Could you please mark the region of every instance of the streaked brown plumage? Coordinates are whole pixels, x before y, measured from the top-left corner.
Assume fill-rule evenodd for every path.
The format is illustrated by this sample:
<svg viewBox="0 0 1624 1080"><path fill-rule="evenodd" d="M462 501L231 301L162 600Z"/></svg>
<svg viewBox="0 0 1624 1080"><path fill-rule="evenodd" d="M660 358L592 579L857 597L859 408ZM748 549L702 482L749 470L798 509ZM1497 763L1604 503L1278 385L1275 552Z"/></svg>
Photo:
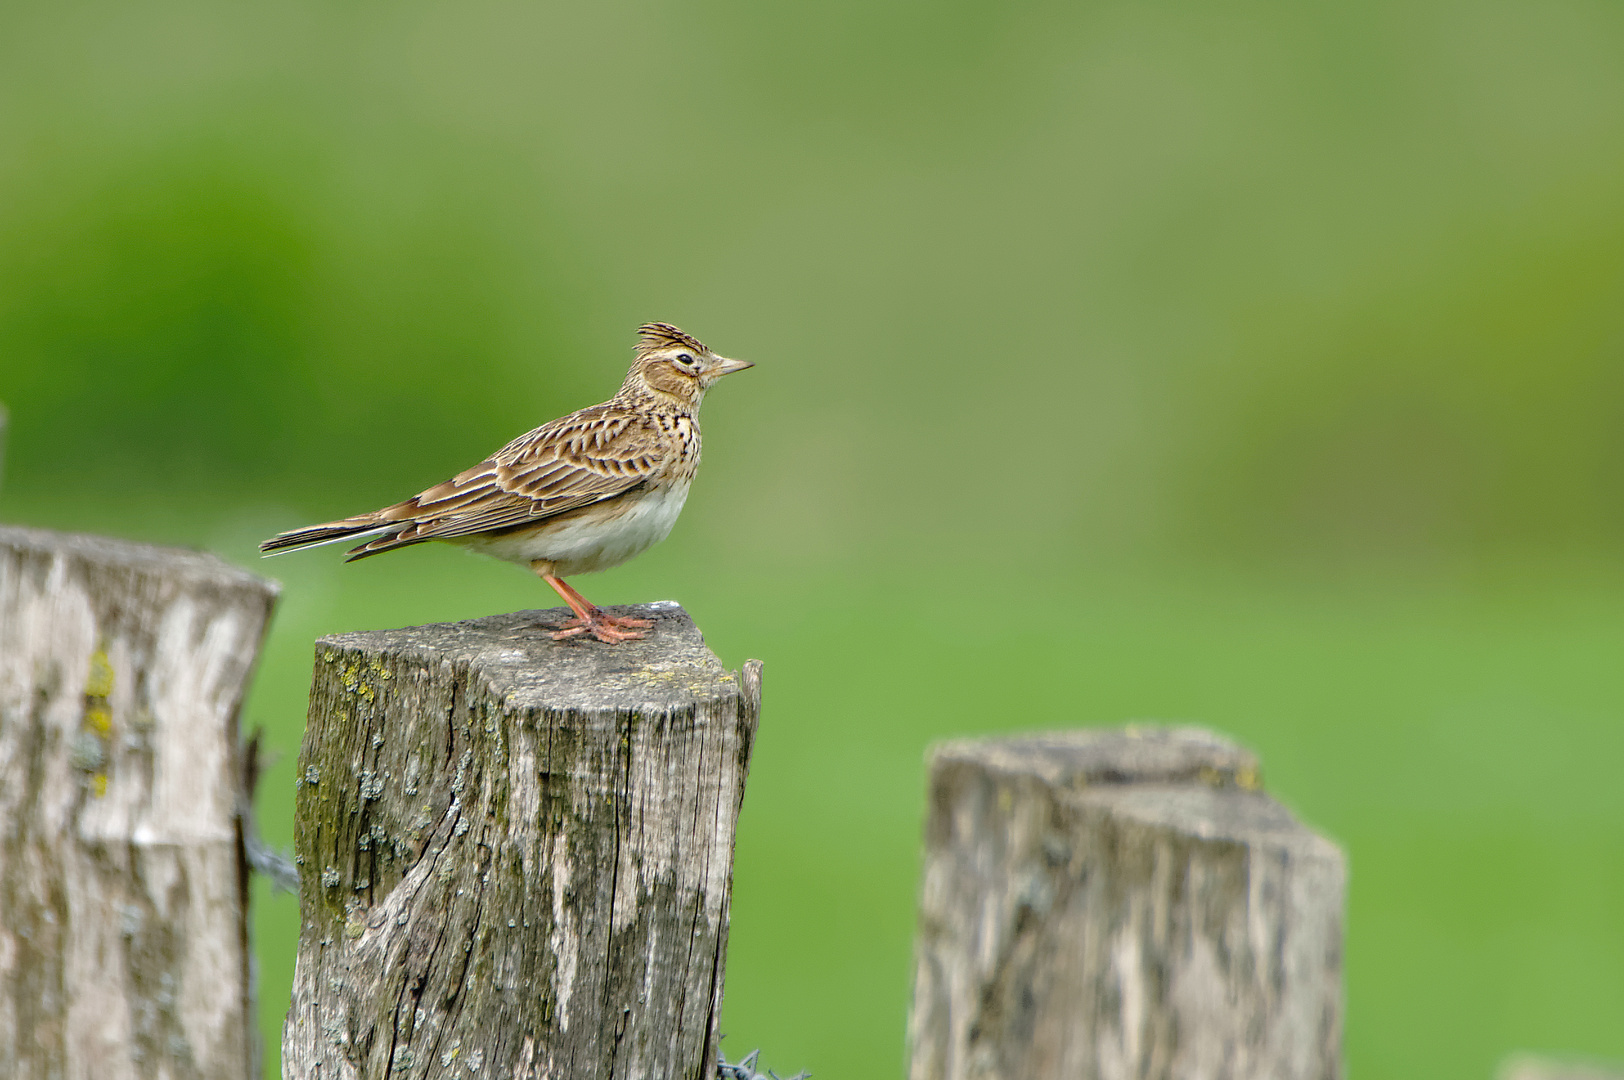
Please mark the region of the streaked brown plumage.
<svg viewBox="0 0 1624 1080"><path fill-rule="evenodd" d="M557 419L511 442L478 465L403 502L373 512L280 534L260 545L267 555L364 536L370 538L347 553L351 560L431 540L448 541L530 567L559 592L577 616L553 635L556 639L586 633L610 643L643 636L632 628L649 626L647 621L607 616L562 580L565 576L617 566L663 538L674 524L699 463L701 447L698 411L706 390L721 376L753 365L716 355L696 339L667 323L642 325L634 361L619 392L609 401Z"/></svg>

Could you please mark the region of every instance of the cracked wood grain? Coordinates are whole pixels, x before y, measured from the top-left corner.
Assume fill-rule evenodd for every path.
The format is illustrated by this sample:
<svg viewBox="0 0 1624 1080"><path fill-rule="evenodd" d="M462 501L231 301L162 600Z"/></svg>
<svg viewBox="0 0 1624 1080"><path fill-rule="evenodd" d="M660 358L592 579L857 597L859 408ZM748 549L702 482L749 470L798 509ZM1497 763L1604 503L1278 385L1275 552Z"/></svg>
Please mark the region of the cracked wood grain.
<svg viewBox="0 0 1624 1080"><path fill-rule="evenodd" d="M248 942L247 869L243 855L244 776L238 748L238 711L276 595L275 586L206 555L90 537L0 526L0 1062L5 1076L39 1080L258 1078L258 1047Z"/></svg>
<svg viewBox="0 0 1624 1080"><path fill-rule="evenodd" d="M1242 1080L1339 1080L1341 1068L1344 855L1261 792L1257 760L1250 753L1199 729L1141 728L944 744L934 749L909 1036L911 1080Z"/></svg>
<svg viewBox="0 0 1624 1080"><path fill-rule="evenodd" d="M456 1077L697 1079L712 1076L729 912L734 836L760 704L760 664L752 660L738 674L723 669L681 607L665 604L612 610L655 620L647 639L610 647L586 638L554 643L545 630L569 612L523 612L459 623L324 638L317 643L308 727L298 767L296 858L300 865L302 923L292 1005L284 1033L284 1075L295 1080Z"/></svg>

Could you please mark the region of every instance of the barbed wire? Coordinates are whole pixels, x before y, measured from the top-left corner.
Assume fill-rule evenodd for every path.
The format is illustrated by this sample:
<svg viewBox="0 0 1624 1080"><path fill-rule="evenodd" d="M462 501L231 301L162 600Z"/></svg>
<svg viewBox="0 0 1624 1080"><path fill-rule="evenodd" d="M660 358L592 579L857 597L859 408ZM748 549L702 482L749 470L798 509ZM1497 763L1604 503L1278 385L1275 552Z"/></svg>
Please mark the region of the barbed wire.
<svg viewBox="0 0 1624 1080"><path fill-rule="evenodd" d="M718 1052L717 1080L810 1080L811 1073L803 1070L788 1078L781 1078L769 1069L765 1072L758 1072L757 1067L759 1056L761 1052L759 1048L742 1057L738 1063L729 1064L724 1053Z"/></svg>

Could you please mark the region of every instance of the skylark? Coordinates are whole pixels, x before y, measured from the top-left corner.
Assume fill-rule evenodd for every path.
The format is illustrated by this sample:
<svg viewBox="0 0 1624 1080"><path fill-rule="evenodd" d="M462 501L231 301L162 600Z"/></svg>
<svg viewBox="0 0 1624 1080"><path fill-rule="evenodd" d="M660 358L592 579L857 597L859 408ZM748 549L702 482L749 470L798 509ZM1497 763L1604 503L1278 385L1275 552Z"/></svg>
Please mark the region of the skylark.
<svg viewBox="0 0 1624 1080"><path fill-rule="evenodd" d="M552 421L516 439L474 467L406 501L370 513L283 533L259 545L266 555L364 537L366 541L348 551L348 561L431 540L443 540L529 567L558 592L576 615L552 635L555 640L588 633L608 644L641 637L651 621L607 615L565 582L564 577L618 566L668 536L680 512L700 461L701 441L698 413L704 394L721 376L753 366L751 362L723 358L675 326L656 322L640 326L634 361L619 392L608 401Z"/></svg>

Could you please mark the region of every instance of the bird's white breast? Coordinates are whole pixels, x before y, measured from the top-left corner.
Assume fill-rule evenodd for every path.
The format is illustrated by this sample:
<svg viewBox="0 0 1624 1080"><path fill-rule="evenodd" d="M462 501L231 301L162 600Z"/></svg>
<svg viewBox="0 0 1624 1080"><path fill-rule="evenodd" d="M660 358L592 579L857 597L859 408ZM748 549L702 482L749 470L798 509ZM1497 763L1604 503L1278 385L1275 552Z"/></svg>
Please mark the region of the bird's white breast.
<svg viewBox="0 0 1624 1080"><path fill-rule="evenodd" d="M535 529L504 534L466 537L462 542L476 551L509 561L527 564L540 559L555 563L555 573L563 577L611 568L624 562L664 539L671 531L685 503L690 484L684 481L619 497L548 520Z"/></svg>

